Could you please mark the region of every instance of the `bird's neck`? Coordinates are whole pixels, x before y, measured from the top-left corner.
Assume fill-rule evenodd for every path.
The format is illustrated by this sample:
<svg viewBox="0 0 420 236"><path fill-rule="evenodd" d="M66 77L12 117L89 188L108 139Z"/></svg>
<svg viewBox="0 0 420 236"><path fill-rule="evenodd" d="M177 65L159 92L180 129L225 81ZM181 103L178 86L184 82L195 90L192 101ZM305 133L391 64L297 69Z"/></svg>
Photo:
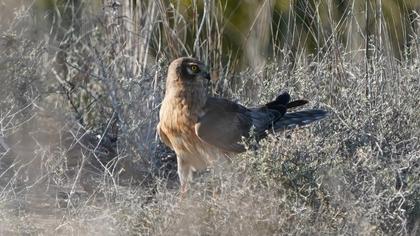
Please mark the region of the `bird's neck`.
<svg viewBox="0 0 420 236"><path fill-rule="evenodd" d="M181 116L192 119L196 119L197 116L199 116L207 100L207 91L206 87L196 84L185 84L181 86L174 86L166 92L165 96L166 104L170 105L167 107L168 111L172 110L174 116Z"/></svg>

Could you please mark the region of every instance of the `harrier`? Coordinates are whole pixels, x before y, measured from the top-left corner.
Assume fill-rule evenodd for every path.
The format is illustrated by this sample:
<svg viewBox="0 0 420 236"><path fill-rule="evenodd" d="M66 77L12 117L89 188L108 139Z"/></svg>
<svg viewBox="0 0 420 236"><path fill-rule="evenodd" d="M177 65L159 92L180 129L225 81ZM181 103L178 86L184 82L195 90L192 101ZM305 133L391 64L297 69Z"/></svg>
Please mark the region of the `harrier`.
<svg viewBox="0 0 420 236"><path fill-rule="evenodd" d="M251 136L257 140L264 138L269 131L278 131L307 124L324 118L327 113L322 110L313 109L287 113L287 109L307 104L307 100L300 100L290 101L290 95L285 92L281 94L274 100L264 105L254 108L247 108L237 103L225 99L208 96L207 87L210 76L206 66L198 60L193 58L183 57L175 60L169 65L166 83L166 90L160 111L160 121L156 128L161 140L177 154L178 173L181 185L181 193L186 193L187 185L192 176L192 171L203 169L212 164L215 160L245 151L246 147L242 144L242 140Z"/></svg>

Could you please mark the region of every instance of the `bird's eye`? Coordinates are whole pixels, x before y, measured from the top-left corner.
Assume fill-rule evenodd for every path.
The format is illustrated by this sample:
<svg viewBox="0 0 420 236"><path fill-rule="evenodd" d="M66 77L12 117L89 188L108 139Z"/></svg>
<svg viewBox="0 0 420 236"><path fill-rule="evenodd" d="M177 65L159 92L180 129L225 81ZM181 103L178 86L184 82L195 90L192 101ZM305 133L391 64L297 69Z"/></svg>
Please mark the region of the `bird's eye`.
<svg viewBox="0 0 420 236"><path fill-rule="evenodd" d="M199 69L197 65L191 65L191 71L195 73L198 73L199 71Z"/></svg>

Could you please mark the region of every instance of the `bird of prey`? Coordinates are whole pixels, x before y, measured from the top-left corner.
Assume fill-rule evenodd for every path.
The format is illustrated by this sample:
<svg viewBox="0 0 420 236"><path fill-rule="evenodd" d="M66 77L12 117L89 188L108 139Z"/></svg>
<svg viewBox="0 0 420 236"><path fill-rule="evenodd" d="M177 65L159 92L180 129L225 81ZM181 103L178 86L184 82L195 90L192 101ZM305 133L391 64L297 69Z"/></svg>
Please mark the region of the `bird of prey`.
<svg viewBox="0 0 420 236"><path fill-rule="evenodd" d="M264 105L253 108L248 108L227 99L212 97L208 95L207 90L210 74L205 64L195 58L183 57L175 60L169 65L166 83L165 95L160 108L160 120L157 126L157 131L162 142L175 151L177 157L178 173L181 185L180 190L183 195L187 190L188 182L192 177L192 171L204 169L218 159L228 157L234 154L246 151L246 147L242 144L242 140L251 137L257 140L264 138L271 131L278 131L304 125L324 118L328 113L323 110L313 109L294 112L287 112L288 109L306 104L307 100L300 100L290 101L290 95L286 92L282 93L274 100Z"/></svg>

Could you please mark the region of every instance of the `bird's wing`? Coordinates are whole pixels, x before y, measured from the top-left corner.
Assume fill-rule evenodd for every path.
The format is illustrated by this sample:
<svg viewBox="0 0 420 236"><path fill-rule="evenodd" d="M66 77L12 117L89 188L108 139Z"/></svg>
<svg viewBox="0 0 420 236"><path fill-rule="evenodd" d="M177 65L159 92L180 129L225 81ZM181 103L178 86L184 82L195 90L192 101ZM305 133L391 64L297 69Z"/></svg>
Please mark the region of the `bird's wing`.
<svg viewBox="0 0 420 236"><path fill-rule="evenodd" d="M196 135L202 140L223 150L229 152L241 152L245 151L245 147L240 142L243 137L249 137L249 132L252 126L252 118L247 113L251 112L247 108L231 101L224 99L209 97L204 108L204 114L200 116L198 121L195 126Z"/></svg>
<svg viewBox="0 0 420 236"><path fill-rule="evenodd" d="M162 142L173 150L174 150L172 145L169 139L164 132L160 127L160 122L157 126L157 131L159 135L160 139Z"/></svg>

